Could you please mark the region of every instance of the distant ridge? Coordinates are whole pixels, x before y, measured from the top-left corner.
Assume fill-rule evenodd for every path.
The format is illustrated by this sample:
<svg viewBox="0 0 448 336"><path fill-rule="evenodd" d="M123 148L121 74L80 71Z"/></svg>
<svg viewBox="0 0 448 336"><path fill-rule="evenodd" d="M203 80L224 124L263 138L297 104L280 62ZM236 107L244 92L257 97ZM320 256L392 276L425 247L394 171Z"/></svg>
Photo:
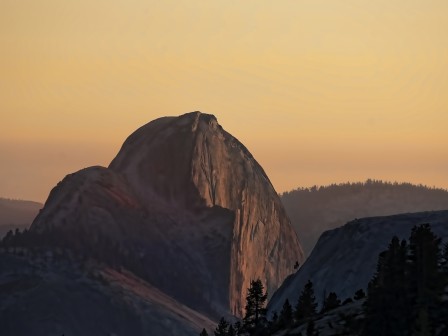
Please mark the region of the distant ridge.
<svg viewBox="0 0 448 336"><path fill-rule="evenodd" d="M339 227L351 220L358 218L377 216L387 216L402 213L443 210L448 210L448 190L409 183L387 182L369 179L364 182L333 184L325 186L315 186L307 188L300 188L281 194L282 201L296 231L300 233L301 243L306 256L310 254L320 235L325 231Z"/></svg>
<svg viewBox="0 0 448 336"><path fill-rule="evenodd" d="M10 230L14 230L17 228L21 230L29 227L43 205L42 203L27 200L13 199L2 197L0 197L0 239Z"/></svg>

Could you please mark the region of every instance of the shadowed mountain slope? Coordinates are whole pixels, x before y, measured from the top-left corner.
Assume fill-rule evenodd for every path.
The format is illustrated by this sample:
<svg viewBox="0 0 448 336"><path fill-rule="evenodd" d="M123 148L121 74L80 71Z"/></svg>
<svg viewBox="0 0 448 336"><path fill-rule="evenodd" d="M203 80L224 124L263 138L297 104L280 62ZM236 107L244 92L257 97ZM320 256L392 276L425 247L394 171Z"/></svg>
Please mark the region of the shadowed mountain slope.
<svg viewBox="0 0 448 336"><path fill-rule="evenodd" d="M379 253L386 250L394 234L400 239L408 239L413 226L428 223L434 233L445 241L448 240L448 211L436 211L428 212L401 214L392 216L366 218L354 220L339 228L328 231L322 234L310 256L299 270L288 278L274 295L269 303L269 311L280 311L284 301L288 298L290 302L296 302L307 281L312 280L317 300L321 305L325 293L335 292L342 300L353 296L356 291L361 288L365 290L375 271Z"/></svg>
<svg viewBox="0 0 448 336"><path fill-rule="evenodd" d="M108 335L133 335L137 336L152 335L196 335L204 326L210 329L214 326L214 322L169 297L152 286L131 274L124 272L118 272L95 263L83 264L66 260L57 260L50 255L45 254L37 257L28 258L6 255L0 255L0 315L1 335L6 336L29 335L83 335L87 336Z"/></svg>

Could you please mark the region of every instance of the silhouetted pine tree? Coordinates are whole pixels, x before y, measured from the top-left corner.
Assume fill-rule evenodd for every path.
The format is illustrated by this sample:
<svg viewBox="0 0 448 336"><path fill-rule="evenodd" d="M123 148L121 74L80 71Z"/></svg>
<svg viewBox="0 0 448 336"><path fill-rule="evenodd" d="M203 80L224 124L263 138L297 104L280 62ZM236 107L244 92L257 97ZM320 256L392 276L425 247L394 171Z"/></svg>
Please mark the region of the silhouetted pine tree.
<svg viewBox="0 0 448 336"><path fill-rule="evenodd" d="M222 317L219 322L214 332L214 335L217 336L226 336L228 335L229 323L224 319L226 318Z"/></svg>
<svg viewBox="0 0 448 336"><path fill-rule="evenodd" d="M363 289L359 289L359 290L355 292L354 299L355 300L360 300L366 297L366 295Z"/></svg>
<svg viewBox="0 0 448 336"><path fill-rule="evenodd" d="M412 229L409 246L410 250L409 260L410 262L409 282L410 286L411 302L414 308L413 317L414 322L413 326L415 335L433 335L439 319L439 315L441 304L441 298L443 291L443 278L439 269L439 265L441 261L441 254L440 247L441 239L436 236L431 230L429 224L423 224Z"/></svg>
<svg viewBox="0 0 448 336"><path fill-rule="evenodd" d="M409 335L410 311L408 289L406 285L407 281L407 266L406 262L407 250L407 246L405 240L400 244L398 237L393 237L387 251L381 252L378 258L377 270L368 287L368 297L365 304L365 324L364 335L368 336L372 335L379 336Z"/></svg>
<svg viewBox="0 0 448 336"><path fill-rule="evenodd" d="M322 313L329 311L338 307L341 305L341 301L338 298L336 293L334 292L330 292L328 296L325 298L322 309Z"/></svg>
<svg viewBox="0 0 448 336"><path fill-rule="evenodd" d="M296 305L295 316L296 320L299 321L316 315L316 311L317 305L312 282L309 279L300 295L298 301Z"/></svg>
<svg viewBox="0 0 448 336"><path fill-rule="evenodd" d="M241 335L243 332L243 327L240 321L237 321L236 323L235 321L234 328L236 335Z"/></svg>
<svg viewBox="0 0 448 336"><path fill-rule="evenodd" d="M2 243L5 248L12 247L13 244L14 234L12 230L9 230L5 236L3 237L2 242Z"/></svg>
<svg viewBox="0 0 448 336"><path fill-rule="evenodd" d="M445 259L441 257L440 244L441 240L432 231L428 224L413 227L411 234L408 247L404 241L399 245L398 238L394 237L391 242L387 251L381 253L378 260L377 272L369 285L368 296L365 306L365 326L364 335L373 335L377 336L386 335L397 336L408 335L439 335L445 335L448 328L442 331L444 324L446 328L447 313L442 299L444 288L447 283L443 273L443 264Z"/></svg>
<svg viewBox="0 0 448 336"><path fill-rule="evenodd" d="M290 327L293 323L293 310L291 304L290 304L288 299L286 299L281 310L279 318L279 327L281 328L285 328Z"/></svg>
<svg viewBox="0 0 448 336"><path fill-rule="evenodd" d="M246 331L252 334L257 330L262 328L266 323L266 310L265 305L267 298L267 293L264 293L264 287L260 279L252 280L246 298L246 310L245 315L243 319L243 326Z"/></svg>
<svg viewBox="0 0 448 336"><path fill-rule="evenodd" d="M448 242L444 244L444 247L442 257L441 271L443 282L443 287L445 288L445 292L448 291ZM444 300L446 301L442 301L440 312L441 317L441 323L443 330L441 331L441 335L448 335L448 300ZM448 292L443 294L441 295L448 295Z"/></svg>
<svg viewBox="0 0 448 336"><path fill-rule="evenodd" d="M199 335L200 336L209 336L206 330L205 331L205 327Z"/></svg>
<svg viewBox="0 0 448 336"><path fill-rule="evenodd" d="M442 267L442 271L444 274L448 274L448 242L444 244L444 246L442 256L442 261L441 263Z"/></svg>

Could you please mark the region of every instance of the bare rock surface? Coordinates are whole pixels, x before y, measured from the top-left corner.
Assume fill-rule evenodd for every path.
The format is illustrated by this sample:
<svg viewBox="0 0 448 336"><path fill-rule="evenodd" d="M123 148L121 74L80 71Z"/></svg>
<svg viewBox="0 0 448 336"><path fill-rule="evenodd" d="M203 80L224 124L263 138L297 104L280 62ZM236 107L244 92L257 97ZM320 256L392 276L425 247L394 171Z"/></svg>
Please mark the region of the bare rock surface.
<svg viewBox="0 0 448 336"><path fill-rule="evenodd" d="M268 308L270 312L279 311L287 298L292 303L296 303L300 294L309 279L313 282L315 294L318 302L322 305L324 293L334 292L343 300L353 296L358 289L367 290L367 286L375 271L379 253L386 250L393 236L408 240L413 226L427 223L431 225L433 232L444 240L448 241L448 211L425 212L402 214L390 216L365 218L352 221L339 228L328 231L322 234L311 254L302 267L293 275L286 279L280 288L274 295L269 303Z"/></svg>
<svg viewBox="0 0 448 336"><path fill-rule="evenodd" d="M67 176L51 193L42 211L32 224L32 230L47 232L56 228L75 232L74 239L82 239L83 235L105 235L114 242L138 252L140 261L148 271L145 277L151 284L178 301L215 318L228 312L240 315L244 308L246 292L251 280L260 278L271 295L292 271L295 261L302 261L303 255L296 233L292 227L278 196L264 171L248 151L238 140L222 129L214 116L194 112L177 117L160 118L145 125L129 136L108 168L92 167Z"/></svg>

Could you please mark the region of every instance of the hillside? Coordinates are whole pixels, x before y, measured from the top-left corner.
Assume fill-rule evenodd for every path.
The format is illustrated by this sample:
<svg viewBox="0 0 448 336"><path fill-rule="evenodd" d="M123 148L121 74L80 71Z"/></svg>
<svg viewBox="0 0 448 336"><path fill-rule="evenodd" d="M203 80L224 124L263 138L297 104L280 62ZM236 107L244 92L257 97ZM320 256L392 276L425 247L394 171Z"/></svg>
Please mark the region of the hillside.
<svg viewBox="0 0 448 336"><path fill-rule="evenodd" d="M28 335L83 335L87 336L108 335L187 335L194 336L202 326L212 328L214 323L206 317L190 309L128 272L120 272L92 261L86 263L76 259L72 256L44 253L30 255L30 250L23 249L19 254L0 254L0 334L5 336Z"/></svg>
<svg viewBox="0 0 448 336"><path fill-rule="evenodd" d="M295 303L304 286L309 279L313 282L317 300L321 305L324 293L335 292L342 300L352 297L357 290L361 288L365 290L375 271L379 253L385 250L394 235L401 239L407 239L413 226L427 223L431 225L433 232L444 241L448 241L448 211L427 212L403 214L390 216L365 218L352 221L341 227L325 232L320 238L311 254L302 267L285 281L269 303L269 311L279 311L286 298Z"/></svg>
<svg viewBox="0 0 448 336"><path fill-rule="evenodd" d="M448 190L429 188L425 186L406 183L391 183L380 181L368 180L363 183L349 183L319 187L297 189L281 194L281 199L296 231L300 233L300 240L306 256L310 254L321 234L325 231L339 227L354 219L375 216L385 216L402 213L427 211L448 210Z"/></svg>

